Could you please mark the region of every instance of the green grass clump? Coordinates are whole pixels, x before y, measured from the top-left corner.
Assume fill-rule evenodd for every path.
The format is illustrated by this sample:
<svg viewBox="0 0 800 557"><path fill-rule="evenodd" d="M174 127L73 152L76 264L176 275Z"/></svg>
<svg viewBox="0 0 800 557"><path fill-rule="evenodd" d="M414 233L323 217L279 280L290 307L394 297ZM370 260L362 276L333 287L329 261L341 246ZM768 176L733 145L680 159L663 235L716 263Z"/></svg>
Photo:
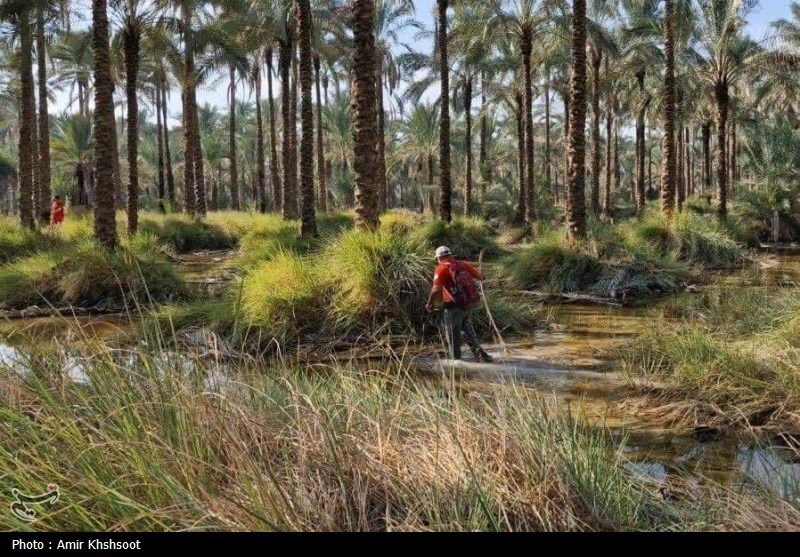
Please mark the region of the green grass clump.
<svg viewBox="0 0 800 557"><path fill-rule="evenodd" d="M291 251L298 254L307 252L308 244L300 239L300 221L286 221L279 216L271 214L259 219L252 229L243 236L239 243L239 257L245 267L249 267L268 260L285 251Z"/></svg>
<svg viewBox="0 0 800 557"><path fill-rule="evenodd" d="M44 305L87 307L101 305L111 308L120 308L126 305L165 301L181 298L186 292L175 265L167 259L162 248L153 238L138 237L110 253L92 241L85 241L56 250L46 252L0 267L0 300L6 308L17 308L35 304Z"/></svg>
<svg viewBox="0 0 800 557"><path fill-rule="evenodd" d="M81 243L69 252L56 279L60 300L65 304L79 306L90 306L101 303L113 307L123 305L166 301L179 298L185 294L184 287L174 264L167 259L155 239L146 237L136 239L113 253L109 253L93 242Z"/></svg>
<svg viewBox="0 0 800 557"><path fill-rule="evenodd" d="M426 219L422 214L407 210L392 210L380 216L380 222L381 230L393 235L398 235L409 234L424 224Z"/></svg>
<svg viewBox="0 0 800 557"><path fill-rule="evenodd" d="M252 269L244 279L241 295L241 312L249 323L263 329L275 338L285 339L291 334L299 334L321 325L321 318L324 314L324 302L319 279L311 261L292 252L280 252L271 259L263 262Z"/></svg>
<svg viewBox="0 0 800 557"><path fill-rule="evenodd" d="M675 217L675 222L671 224L662 215L655 213L649 213L631 226L634 235L650 243L662 253L676 252L682 260L690 264L714 268L727 268L739 265L744 261L745 249L742 244L735 239L731 231L713 218L706 218L690 211L686 211Z"/></svg>
<svg viewBox="0 0 800 557"><path fill-rule="evenodd" d="M473 217L457 217L450 223L438 220L428 221L414 229L410 234L412 241L417 242L432 253L435 248L442 245L448 246L456 257L467 259L476 259L482 251L485 258L491 258L500 256L503 252L496 240L495 233L487 222L481 219Z"/></svg>
<svg viewBox="0 0 800 557"><path fill-rule="evenodd" d="M32 305L46 305L48 300L53 299L56 293L56 285L54 277L61 258L51 253L43 252L0 266L0 305L5 308L10 309L25 307Z"/></svg>
<svg viewBox="0 0 800 557"><path fill-rule="evenodd" d="M373 329L377 325L388 323L408 325L418 322L423 311L425 295L433 265L432 260L404 236L381 232L350 231L330 241L320 255L320 274L331 292L330 314L336 325L348 329Z"/></svg>
<svg viewBox="0 0 800 557"><path fill-rule="evenodd" d="M56 235L47 231L42 232L21 227L18 223L7 218L1 218L0 223L0 264L15 260L35 253L42 250L51 249L60 244L60 238Z"/></svg>
<svg viewBox="0 0 800 557"><path fill-rule="evenodd" d="M139 234L153 236L161 243L169 245L176 251L180 253L202 250L211 250L230 249L235 247L236 239L219 226L183 215L173 215L158 217L143 214L139 224Z"/></svg>
<svg viewBox="0 0 800 557"><path fill-rule="evenodd" d="M739 296L724 293L699 297L680 308L683 321L679 326L666 330L662 327L648 329L619 357L630 375L650 377L666 384L665 392L667 396L686 400L696 405L698 414L710 422L745 428L751 425L795 429L800 426L800 376L796 373L800 366L800 305L797 291L781 293L760 292Z"/></svg>
<svg viewBox="0 0 800 557"><path fill-rule="evenodd" d="M587 250L585 245L572 244L563 233L553 232L536 240L531 246L515 252L507 257L504 263L510 286L519 289L544 289L556 292L574 292L587 289L601 277L604 269L598 257Z"/></svg>

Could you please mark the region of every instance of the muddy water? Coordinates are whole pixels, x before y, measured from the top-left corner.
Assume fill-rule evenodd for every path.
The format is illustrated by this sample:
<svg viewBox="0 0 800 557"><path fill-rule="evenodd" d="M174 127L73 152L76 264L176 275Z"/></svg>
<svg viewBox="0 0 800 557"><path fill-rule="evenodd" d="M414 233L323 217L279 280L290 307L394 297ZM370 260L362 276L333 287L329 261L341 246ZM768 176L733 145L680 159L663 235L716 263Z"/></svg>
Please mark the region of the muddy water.
<svg viewBox="0 0 800 557"><path fill-rule="evenodd" d="M703 286L701 294L683 294L638 307L622 308L568 304L551 307L547 329L537 331L528 338L493 346L490 351L498 358L495 364L459 363L458 374L465 386L481 390L514 378L563 403L570 411L596 426L606 428L626 457L630 471L659 485L668 484L675 476L698 483L713 480L728 485L756 485L786 499L796 499L800 494L800 459L797 452L756 443L751 439L704 440L694 432L663 428L657 424L645 422L623 410L621 403L631 393L627 383L610 362L610 351L622 349L644 325L659 323L666 327L680 319L674 310L692 296L713 295L723 292L730 295L750 289L772 289L800 285L800 255L765 256L757 265L734 273L715 273L711 285ZM50 342L57 338L63 342L104 337L124 330L130 323L125 315L66 319L48 318L0 322L0 336L13 340L22 336ZM179 256L186 279L200 286L224 284L234 273L232 261L227 252L201 252ZM14 367L19 354L13 346L0 344L0 365ZM70 374L76 382L86 381L85 375L77 364L70 367Z"/></svg>

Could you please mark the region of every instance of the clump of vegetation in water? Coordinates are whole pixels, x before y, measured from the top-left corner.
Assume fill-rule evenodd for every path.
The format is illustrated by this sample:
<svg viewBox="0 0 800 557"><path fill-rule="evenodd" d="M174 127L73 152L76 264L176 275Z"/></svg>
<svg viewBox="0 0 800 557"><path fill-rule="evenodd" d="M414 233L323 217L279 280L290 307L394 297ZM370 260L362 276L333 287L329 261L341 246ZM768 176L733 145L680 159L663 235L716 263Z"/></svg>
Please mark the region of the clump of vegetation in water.
<svg viewBox="0 0 800 557"><path fill-rule="evenodd" d="M666 330L661 326L646 330L619 356L630 376L655 380L661 386L648 390L658 403L654 406L680 422L699 422L737 428L756 426L796 430L800 425L800 378L796 372L800 367L800 291L772 292L733 292L724 290L692 298L671 311L682 318L682 323Z"/></svg>
<svg viewBox="0 0 800 557"><path fill-rule="evenodd" d="M558 231L547 233L533 241L531 245L515 252L505 258L504 265L508 285L513 288L529 290L542 290L559 293L587 292L597 296L624 299L661 293L678 291L690 276L689 268L678 260L674 253L660 253L649 244L620 227L594 222L586 239L576 242L569 240L564 232Z"/></svg>
<svg viewBox="0 0 800 557"><path fill-rule="evenodd" d="M109 253L92 241L85 241L58 249L47 251L0 267L0 299L7 309L41 305L88 307L102 305L110 309L133 305L167 301L181 298L186 292L175 265L165 256L163 247L153 238L137 236L116 252Z"/></svg>
<svg viewBox="0 0 800 557"><path fill-rule="evenodd" d="M325 309L323 291L318 275L311 261L304 257L291 252L279 252L274 257L255 266L244 278L241 293L240 306L247 323L269 331L270 335L282 341L290 336L295 337L314 328L318 328L323 324Z"/></svg>
<svg viewBox="0 0 800 557"><path fill-rule="evenodd" d="M404 236L381 232L350 231L330 241L321 254L321 278L327 285L331 294L330 305L330 316L338 327L345 329L373 330L386 324L412 325L419 322L432 267L431 259Z"/></svg>
<svg viewBox="0 0 800 557"><path fill-rule="evenodd" d="M672 224L659 214L649 213L639 221L631 224L634 235L651 243L663 253L675 252L685 262L712 268L727 268L740 265L744 261L745 247L732 236L732 228L722 226L714 216L704 217L691 212L684 212L675 216Z"/></svg>

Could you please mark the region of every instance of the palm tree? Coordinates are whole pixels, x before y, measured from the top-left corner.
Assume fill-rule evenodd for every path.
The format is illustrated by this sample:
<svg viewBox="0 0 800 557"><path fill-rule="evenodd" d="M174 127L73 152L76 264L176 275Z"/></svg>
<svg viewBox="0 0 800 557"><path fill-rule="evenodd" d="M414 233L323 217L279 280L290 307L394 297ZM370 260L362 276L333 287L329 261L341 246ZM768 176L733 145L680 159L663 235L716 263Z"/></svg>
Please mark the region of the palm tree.
<svg viewBox="0 0 800 557"><path fill-rule="evenodd" d="M301 95L302 99L301 108L301 125L300 178L301 208L301 233L303 237L317 237L317 231L315 211L314 166L314 129L312 99L312 83L313 79L311 53L311 38L312 32L311 9L309 0L297 0L299 17L299 71Z"/></svg>
<svg viewBox="0 0 800 557"><path fill-rule="evenodd" d="M151 10L147 4L141 0L123 0L120 5L121 31L123 41L127 114L127 150L128 172L127 217L127 231L129 235L135 235L138 228L138 209L139 187L138 151L139 129L138 81L141 52L141 43L143 34L153 27L155 12Z"/></svg>
<svg viewBox="0 0 800 557"><path fill-rule="evenodd" d="M353 63L352 104L355 121L353 134L355 158L354 163L356 182L356 217L358 228L375 229L379 224L378 197L380 187L376 144L378 139L376 107L377 101L376 90L375 37L374 30L375 8L374 0L352 0L353 42ZM449 213L449 199L446 207Z"/></svg>
<svg viewBox="0 0 800 557"><path fill-rule="evenodd" d="M36 8L36 47L37 61L39 106L38 123L38 170L39 204L38 210L42 225L49 224L51 188L50 148L50 136L48 106L49 93L47 79L47 32L46 23L60 15L59 5L51 0L38 0Z"/></svg>
<svg viewBox="0 0 800 557"><path fill-rule="evenodd" d="M661 195L662 203L662 212L669 217L674 213L676 198L676 157L675 134L676 102L675 67L675 5L674 0L665 0L664 25L664 49L666 69L663 86L664 124Z"/></svg>
<svg viewBox="0 0 800 557"><path fill-rule="evenodd" d="M646 161L645 118L652 99L646 89L646 78L649 70L661 63L662 55L656 45L657 38L662 32L657 18L658 7L661 0L622 0L623 10L626 15L626 20L620 41L625 45L624 56L625 72L634 79L638 88L638 98L636 102L635 143L635 160L636 205L639 211L644 210L646 198L645 193Z"/></svg>
<svg viewBox="0 0 800 557"><path fill-rule="evenodd" d="M70 204L74 206L81 206L93 204L95 195L94 182L92 140L92 120L78 113L62 117L56 120L52 147L54 160L56 164L64 169L65 173L71 174L75 181L75 186L71 191Z"/></svg>
<svg viewBox="0 0 800 557"><path fill-rule="evenodd" d="M272 187L272 204L273 210L280 210L282 206L282 187L280 170L278 165L276 121L274 103L272 79L273 77L273 53L271 48L267 48L265 55L267 67L268 96L270 135L270 172Z"/></svg>
<svg viewBox="0 0 800 557"><path fill-rule="evenodd" d="M33 202L36 191L34 176L34 163L38 163L38 156L34 158L35 148L32 135L36 119L32 65L33 37L31 24L32 6L24 0L11 0L0 6L0 19L11 21L14 25L19 38L20 47L17 65L20 77L19 101L20 111L19 140L19 174L20 196L19 207L22 226L33 229L35 225L34 211L37 204Z"/></svg>
<svg viewBox="0 0 800 557"><path fill-rule="evenodd" d="M452 198L450 147L450 111L448 47L447 26L447 18L448 0L437 0L437 36L440 64L440 80L441 86L440 107L440 122L439 159L441 171L440 176L440 204L439 217L446 222L450 222L452 218Z"/></svg>
<svg viewBox="0 0 800 557"><path fill-rule="evenodd" d="M590 4L592 14L587 27L588 37L590 44L592 75L592 140L591 163L591 185L590 208L591 212L596 215L600 213L600 166L601 156L600 123L601 119L600 102L602 94L601 87L601 71L603 60L607 61L609 56L615 55L618 49L609 32L604 25L607 18L615 16L615 3L608 0L596 0Z"/></svg>
<svg viewBox="0 0 800 557"><path fill-rule="evenodd" d="M501 18L517 41L522 59L522 78L524 105L524 140L526 174L523 179L525 193L522 195L523 207L522 212L526 226L530 228L535 212L533 202L535 195L535 174L534 157L535 149L534 145L535 137L533 127L533 92L531 59L533 51L534 40L545 27L550 19L551 14L544 9L546 0L516 0L501 8Z"/></svg>
<svg viewBox="0 0 800 557"><path fill-rule="evenodd" d="M115 133L113 99L113 82L111 76L109 45L109 26L106 0L92 0L92 46L94 65L94 122L93 129L94 163L96 178L94 212L94 223L95 237L100 244L108 249L116 249L117 243L113 173L112 169L113 159L111 136Z"/></svg>
<svg viewBox="0 0 800 557"><path fill-rule="evenodd" d="M572 50L573 60L570 94L570 139L569 143L568 212L567 218L570 235L573 239L583 237L586 229L585 214L585 130L586 106L586 0L573 0Z"/></svg>

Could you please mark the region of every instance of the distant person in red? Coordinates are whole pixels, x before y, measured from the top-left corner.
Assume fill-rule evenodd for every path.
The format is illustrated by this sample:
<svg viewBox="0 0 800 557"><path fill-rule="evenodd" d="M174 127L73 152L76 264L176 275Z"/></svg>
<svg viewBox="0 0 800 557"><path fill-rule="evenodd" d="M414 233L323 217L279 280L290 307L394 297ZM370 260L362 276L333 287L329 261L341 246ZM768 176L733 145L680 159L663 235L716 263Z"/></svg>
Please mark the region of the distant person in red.
<svg viewBox="0 0 800 557"><path fill-rule="evenodd" d="M60 196L57 195L53 197L51 211L51 226L58 226L62 224L64 220L65 214L65 207L63 202L61 201Z"/></svg>

